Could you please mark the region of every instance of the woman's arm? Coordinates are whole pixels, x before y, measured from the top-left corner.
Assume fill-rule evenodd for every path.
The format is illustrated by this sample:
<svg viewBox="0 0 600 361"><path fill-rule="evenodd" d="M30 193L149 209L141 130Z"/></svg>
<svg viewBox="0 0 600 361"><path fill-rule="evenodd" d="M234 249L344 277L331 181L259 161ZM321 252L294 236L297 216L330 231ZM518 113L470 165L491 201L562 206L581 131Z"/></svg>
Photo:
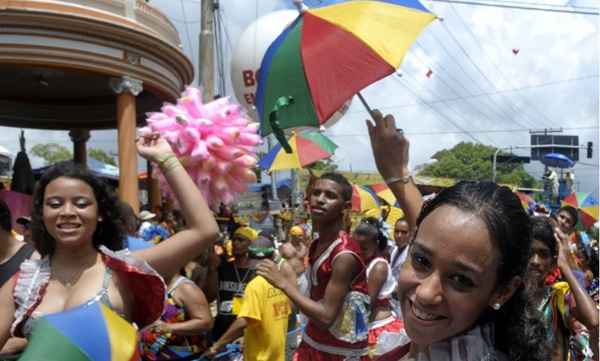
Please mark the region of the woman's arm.
<svg viewBox="0 0 600 361"><path fill-rule="evenodd" d="M416 231L416 221L421 210L423 201L422 196L411 177L409 179L410 174L408 165L409 161L409 142L404 136L402 130L397 130L394 117L390 115L383 116L378 110L374 110L371 115L375 123L374 125L369 119L367 123L373 153L378 171L383 178L394 195L401 205L410 227L411 231Z"/></svg>
<svg viewBox="0 0 600 361"><path fill-rule="evenodd" d="M178 200L187 228L177 233L154 247L134 252L135 256L146 261L166 279L169 279L189 262L197 257L211 245L216 240L218 233L218 226L209 208L196 185L176 158L170 146L167 141L154 134L139 138L137 145L139 154L148 160L158 163L171 189Z"/></svg>
<svg viewBox="0 0 600 361"><path fill-rule="evenodd" d="M13 290L17 279L15 275L0 288L0 305L2 305L0 308L0 349L3 349L5 345L10 337L10 330L11 326L15 319L14 317L15 311L15 304L13 296Z"/></svg>
<svg viewBox="0 0 600 361"><path fill-rule="evenodd" d="M213 325L213 320L210 311L208 303L204 294L201 289L194 284L189 282L184 282L175 290L174 297L177 303L183 306L189 319L182 322L167 324L172 333L185 336L190 335L198 335L205 331L211 330Z"/></svg>
<svg viewBox="0 0 600 361"><path fill-rule="evenodd" d="M555 237L558 244L559 253L557 262L563 276L568 283L575 302L575 306L573 309L573 316L580 322L590 330L594 330L598 329L599 316L598 311L594 302L577 280L568 262L569 252L568 237L556 227L555 232ZM597 343L598 339L592 341Z"/></svg>
<svg viewBox="0 0 600 361"><path fill-rule="evenodd" d="M375 304L383 286L388 276L388 269L387 265L383 262L377 262L370 271L367 281L368 285L368 291L371 302L371 305L375 305ZM376 313L372 312L370 316L374 317Z"/></svg>

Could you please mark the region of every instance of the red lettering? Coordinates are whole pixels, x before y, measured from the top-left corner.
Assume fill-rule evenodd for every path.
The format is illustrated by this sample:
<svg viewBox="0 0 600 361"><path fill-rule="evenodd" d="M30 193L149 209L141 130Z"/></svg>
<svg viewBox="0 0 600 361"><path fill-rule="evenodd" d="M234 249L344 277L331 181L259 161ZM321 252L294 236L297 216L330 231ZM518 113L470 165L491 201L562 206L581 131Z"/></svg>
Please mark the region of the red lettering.
<svg viewBox="0 0 600 361"><path fill-rule="evenodd" d="M253 86L255 85L256 81L255 82L254 72L251 70L246 70L242 71L243 81L244 79L244 85L248 87Z"/></svg>
<svg viewBox="0 0 600 361"><path fill-rule="evenodd" d="M254 105L255 103L255 94L253 93L245 93L244 96L246 102L250 105Z"/></svg>

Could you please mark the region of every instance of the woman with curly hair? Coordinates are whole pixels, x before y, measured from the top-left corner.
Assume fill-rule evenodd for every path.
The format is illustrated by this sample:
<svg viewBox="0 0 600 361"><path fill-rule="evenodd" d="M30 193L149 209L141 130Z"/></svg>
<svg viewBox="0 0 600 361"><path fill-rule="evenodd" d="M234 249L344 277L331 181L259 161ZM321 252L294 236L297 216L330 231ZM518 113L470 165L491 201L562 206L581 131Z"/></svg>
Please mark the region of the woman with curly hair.
<svg viewBox="0 0 600 361"><path fill-rule="evenodd" d="M399 350L390 360L447 361L505 360L524 361L540 361L550 359L541 316L526 294L522 282L527 266L531 247L530 222L517 197L507 188L488 182L462 182L439 193L435 198L424 204L419 191L413 182L408 171L408 143L401 130L397 130L392 115L384 117L376 110L372 114L375 124L367 121L372 146L378 170L403 207L410 225L416 232L409 246L408 258L402 268L398 281L398 292L406 333L411 341Z"/></svg>
<svg viewBox="0 0 600 361"><path fill-rule="evenodd" d="M199 255L216 239L218 229L210 211L198 189L179 162L168 143L154 133L137 140L137 149L141 156L158 164L179 201L188 227L157 246L132 253L121 252L124 235L123 219L114 196L101 181L86 170L73 166L51 168L40 180L35 191L32 218L33 240L42 260L23 262L18 274L3 286L0 292L0 345L5 343L10 334L26 336L30 342L20 360L44 360L49 361L91 359L138 360L137 329L145 327L159 318L163 310L165 291L163 279L171 279L186 263Z"/></svg>

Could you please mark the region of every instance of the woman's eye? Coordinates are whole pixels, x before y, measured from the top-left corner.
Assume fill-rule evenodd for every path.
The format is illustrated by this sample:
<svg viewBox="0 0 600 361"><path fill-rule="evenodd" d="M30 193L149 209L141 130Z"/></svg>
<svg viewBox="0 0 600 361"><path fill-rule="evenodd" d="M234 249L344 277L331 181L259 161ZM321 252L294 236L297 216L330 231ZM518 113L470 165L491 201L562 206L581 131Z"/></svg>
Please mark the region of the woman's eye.
<svg viewBox="0 0 600 361"><path fill-rule="evenodd" d="M413 253L411 257L411 260L414 268L418 270L427 270L430 266L430 264L429 260L425 257L417 253Z"/></svg>
<svg viewBox="0 0 600 361"><path fill-rule="evenodd" d="M87 199L81 198L80 199L76 199L74 203L76 207L80 208L84 208L88 206L90 203Z"/></svg>
<svg viewBox="0 0 600 361"><path fill-rule="evenodd" d="M61 202L57 200L50 200L46 202L46 205L51 208L57 208L61 206Z"/></svg>
<svg viewBox="0 0 600 361"><path fill-rule="evenodd" d="M465 276L461 275L455 275L450 277L450 281L451 281L454 288L460 291L467 291L475 286L475 283L469 278Z"/></svg>

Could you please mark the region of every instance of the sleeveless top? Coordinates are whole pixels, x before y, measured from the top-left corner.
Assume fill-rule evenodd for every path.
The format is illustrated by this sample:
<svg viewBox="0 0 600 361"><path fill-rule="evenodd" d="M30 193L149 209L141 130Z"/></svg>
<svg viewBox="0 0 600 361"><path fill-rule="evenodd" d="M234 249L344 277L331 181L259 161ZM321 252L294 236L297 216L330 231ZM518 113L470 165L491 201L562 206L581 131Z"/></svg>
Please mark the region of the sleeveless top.
<svg viewBox="0 0 600 361"><path fill-rule="evenodd" d="M377 263L381 262L385 263L388 272L387 277L377 297L376 304L372 305L373 308L377 306L386 306L390 305L390 300L392 295L395 290L397 285L397 281L394 277L389 263L385 258L381 257L376 257L370 261L368 265L366 270L367 280L373 268Z"/></svg>
<svg viewBox="0 0 600 361"><path fill-rule="evenodd" d="M152 361L157 360L172 360L198 353L206 350L205 339L200 336L183 336L179 335L162 333L155 329L149 328L141 332L142 357L146 360ZM184 307L177 304L173 296L176 289L182 284L187 282L195 285L192 281L187 278L179 275L172 287L168 290L164 311L160 319L166 323L177 323L190 320Z"/></svg>
<svg viewBox="0 0 600 361"><path fill-rule="evenodd" d="M59 312L39 316L35 316L35 309L41 303L50 279L51 271L48 256L41 260L27 260L21 266L13 294L16 306L15 320L11 328L12 335L21 337L27 335L28 345L20 360L25 361L43 360L48 361L63 361L95 360L128 361L139 360L137 328L111 309L107 291L111 275L116 273L120 281L132 293L134 305L132 319L140 329L158 318L162 313L165 289L163 280L147 263L129 256L128 251L113 252L102 246L100 251L107 270L104 277L103 286L96 296L84 304Z"/></svg>
<svg viewBox="0 0 600 361"><path fill-rule="evenodd" d="M21 263L27 259L32 255L34 251L34 246L26 242L12 257L5 262L0 265L0 287L14 275L19 269Z"/></svg>
<svg viewBox="0 0 600 361"><path fill-rule="evenodd" d="M337 318L329 329L321 329L309 320L303 335L303 341L314 349L327 353L347 357L356 357L366 355L368 351L368 328L370 312L370 304L364 264L359 245L344 232L340 232L339 238L330 244L328 248L319 255L315 254L317 241L313 242L309 251L310 264L306 271L310 287L310 298L319 302L324 296L326 288L332 274L334 261L339 255L350 254L357 260L360 268L358 274L351 284L350 291L346 296L339 314Z"/></svg>
<svg viewBox="0 0 600 361"><path fill-rule="evenodd" d="M217 312L212 333L212 338L217 341L227 330L237 317L234 311L234 298L242 298L246 285L252 280L255 275L255 269L251 268L237 268L233 262L227 262L226 257L222 257L221 262L217 270L218 277Z"/></svg>

